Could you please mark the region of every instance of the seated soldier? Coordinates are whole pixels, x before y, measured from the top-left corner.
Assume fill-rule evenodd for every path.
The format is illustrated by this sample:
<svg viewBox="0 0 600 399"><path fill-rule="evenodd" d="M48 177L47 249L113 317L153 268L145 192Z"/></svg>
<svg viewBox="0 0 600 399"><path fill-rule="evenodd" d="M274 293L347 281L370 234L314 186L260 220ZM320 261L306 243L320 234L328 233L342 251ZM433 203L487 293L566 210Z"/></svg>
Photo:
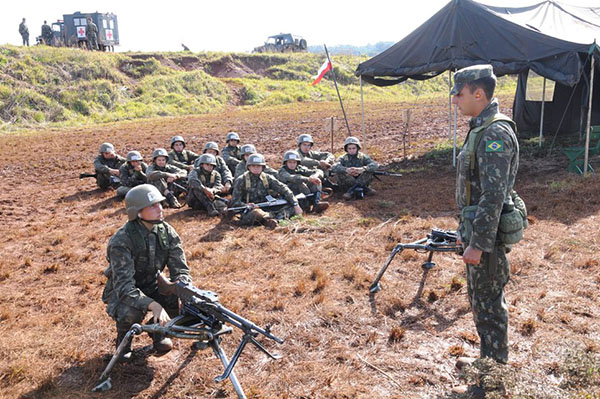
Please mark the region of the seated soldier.
<svg viewBox="0 0 600 399"><path fill-rule="evenodd" d="M148 168L146 173L148 183L158 188L162 195L166 196L166 204L171 208L179 208L182 207L175 196L183 191L177 188L173 183L180 185L187 177L187 173L186 170L180 169L173 165L167 164L168 154L164 148L159 148L154 150L153 155L153 162Z"/></svg>
<svg viewBox="0 0 600 399"><path fill-rule="evenodd" d="M247 160L248 170L242 175L234 181L233 193L231 202L232 207L249 206L250 210L242 214L241 221L242 225L252 225L258 223L266 225L268 227L273 228L277 226L277 220L287 218L296 215L301 215L303 211L300 207L292 191L284 184L272 176L263 172L266 165L264 158L261 154L251 154ZM288 204L279 209L272 210L268 212L257 207L256 203L266 202L270 191L275 191L284 197Z"/></svg>
<svg viewBox="0 0 600 399"><path fill-rule="evenodd" d="M374 177L373 173L380 166L367 155L359 151L361 149L360 142L356 137L349 137L345 140L344 149L347 153L339 158L330 171L336 174L339 188L344 191L343 198L347 200L354 198L361 198L365 195L375 195L376 191L368 186Z"/></svg>
<svg viewBox="0 0 600 399"><path fill-rule="evenodd" d="M299 201L302 208L308 212L312 211L316 213L321 212L328 208L329 204L320 200L322 189L322 183L323 171L319 169L310 169L304 166L299 165L300 157L296 151L291 150L285 152L283 159L283 165L278 172L280 181L286 184L292 191L295 195L299 194L312 195L309 199Z"/></svg>
<svg viewBox="0 0 600 399"><path fill-rule="evenodd" d="M237 166L242 159L241 150L240 145L239 147L240 139L238 133L234 132L227 133L226 140L227 146L222 149L222 155L231 173L234 175Z"/></svg>
<svg viewBox="0 0 600 399"><path fill-rule="evenodd" d="M204 154L196 160L196 168L192 171L188 177L188 185L187 204L192 208L198 210L203 209L207 210L209 216L218 216L226 207L225 202L215 196L222 191L221 176L214 168L217 164L215 156L211 154Z"/></svg>
<svg viewBox="0 0 600 399"><path fill-rule="evenodd" d="M256 150L253 144L246 144L241 147L240 153L242 154L242 158L236 167L234 175L234 179L236 179L247 171L246 163L249 156L258 152ZM265 163L264 168L264 172L271 175L276 178L279 176L276 170L270 167Z"/></svg>
<svg viewBox="0 0 600 399"><path fill-rule="evenodd" d="M219 194L223 194L224 195L230 193L233 183L233 176L227 165L225 161L219 154L218 143L210 141L206 143L204 147L204 153L213 155L216 160L216 165L214 169L220 174L222 186L223 186ZM195 162L195 167L199 168L198 161L197 159Z"/></svg>
<svg viewBox="0 0 600 399"><path fill-rule="evenodd" d="M102 301L107 305L106 311L116 322L118 346L134 323L142 323L148 311L152 311L154 322L164 326L170 319L179 313L177 295L164 295L158 292L157 275L167 267L169 271L169 277L172 282L182 282L190 285L192 281L179 235L170 225L163 221L163 213L160 202L166 199L154 186L144 184L131 189L127 194L125 199L128 222L111 237L107 249L108 268L103 272L108 278L102 296ZM172 347L171 339L160 333L152 334L154 349L158 352L168 352ZM131 357L130 344L123 353L123 359Z"/></svg>
<svg viewBox="0 0 600 399"><path fill-rule="evenodd" d="M93 163L96 174L96 182L99 187L104 190L112 186L114 188L119 187L119 169L126 159L115 153L114 146L109 142L101 144L99 151L99 155L95 158Z"/></svg>
<svg viewBox="0 0 600 399"><path fill-rule="evenodd" d="M298 137L298 153L301 159L301 165L311 169L318 168L326 174L333 165L335 161L334 155L328 152L313 151L312 149L314 142L311 135L307 134L303 134Z"/></svg>
<svg viewBox="0 0 600 399"><path fill-rule="evenodd" d="M199 155L189 150L185 150L185 141L182 136L177 135L171 138L171 146L172 150L169 154L168 159L168 163L174 165L180 169L184 169L189 172L194 169L194 162L199 156Z"/></svg>
<svg viewBox="0 0 600 399"><path fill-rule="evenodd" d="M130 151L127 155L127 162L120 167L120 185L117 190L117 197L121 199L125 198L126 194L134 187L147 183L146 173L147 169L147 164L143 160L142 155L137 151Z"/></svg>

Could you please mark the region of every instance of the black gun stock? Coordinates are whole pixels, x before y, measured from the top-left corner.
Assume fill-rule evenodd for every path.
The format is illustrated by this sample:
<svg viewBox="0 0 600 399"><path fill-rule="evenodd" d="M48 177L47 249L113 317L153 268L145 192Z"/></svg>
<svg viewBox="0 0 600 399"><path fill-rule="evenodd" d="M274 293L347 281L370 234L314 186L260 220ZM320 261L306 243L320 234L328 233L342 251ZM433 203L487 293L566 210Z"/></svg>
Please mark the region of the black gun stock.
<svg viewBox="0 0 600 399"><path fill-rule="evenodd" d="M97 174L95 173L80 173L79 177L80 179L87 178L96 178L97 176Z"/></svg>

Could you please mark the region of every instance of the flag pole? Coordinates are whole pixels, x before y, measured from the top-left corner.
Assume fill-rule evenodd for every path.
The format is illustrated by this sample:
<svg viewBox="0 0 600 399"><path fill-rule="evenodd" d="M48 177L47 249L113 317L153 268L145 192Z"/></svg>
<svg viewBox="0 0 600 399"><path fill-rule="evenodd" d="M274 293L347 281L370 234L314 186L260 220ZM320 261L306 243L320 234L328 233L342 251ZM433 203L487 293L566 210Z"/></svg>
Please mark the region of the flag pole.
<svg viewBox="0 0 600 399"><path fill-rule="evenodd" d="M328 61L331 65L331 74L332 72L335 87L341 107L344 117L348 132L348 136L351 136L351 134L348 121L346 115L342 100L339 91L333 66L332 62L329 55L326 45L324 43L324 47Z"/></svg>

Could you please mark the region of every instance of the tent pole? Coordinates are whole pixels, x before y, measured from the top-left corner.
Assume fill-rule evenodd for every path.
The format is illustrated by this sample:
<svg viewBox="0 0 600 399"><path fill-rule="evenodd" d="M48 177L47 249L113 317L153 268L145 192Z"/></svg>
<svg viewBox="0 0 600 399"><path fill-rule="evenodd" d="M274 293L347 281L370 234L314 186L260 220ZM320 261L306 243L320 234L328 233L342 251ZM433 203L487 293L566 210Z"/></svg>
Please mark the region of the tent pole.
<svg viewBox="0 0 600 399"><path fill-rule="evenodd" d="M588 167L589 149L590 131L592 108L593 87L594 81L594 72L595 68L594 61L595 61L594 54L596 47L596 42L594 39L594 50L591 55L591 62L590 83L589 96L588 111L586 133L585 151L584 162L583 175L585 176L587 172Z"/></svg>
<svg viewBox="0 0 600 399"><path fill-rule="evenodd" d="M539 134L539 146L541 149L542 145L543 130L544 118L544 109L545 101L546 83L546 79L544 76L543 85L542 97L541 110L541 116Z"/></svg>
<svg viewBox="0 0 600 399"><path fill-rule="evenodd" d="M362 75L360 75L359 78L360 86L361 100L361 104L362 124L362 133L363 143L366 143L366 133L365 122L364 103L363 92Z"/></svg>
<svg viewBox="0 0 600 399"><path fill-rule="evenodd" d="M452 88L451 74L451 70L450 69L448 70L449 74L448 78L449 86L449 94L448 101L449 106L448 111L449 134L449 140L453 139L452 138L452 110L451 97L452 97L450 93Z"/></svg>
<svg viewBox="0 0 600 399"><path fill-rule="evenodd" d="M457 141L457 107L458 106L454 105L454 119L453 140L453 167L456 167L456 161Z"/></svg>

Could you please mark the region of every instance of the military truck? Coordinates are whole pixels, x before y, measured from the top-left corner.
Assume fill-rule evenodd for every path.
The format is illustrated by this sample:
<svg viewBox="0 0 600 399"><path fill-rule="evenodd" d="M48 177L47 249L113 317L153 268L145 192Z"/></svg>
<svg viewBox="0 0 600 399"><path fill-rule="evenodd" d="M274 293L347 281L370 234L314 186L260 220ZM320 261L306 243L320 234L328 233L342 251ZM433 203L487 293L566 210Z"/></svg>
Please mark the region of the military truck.
<svg viewBox="0 0 600 399"><path fill-rule="evenodd" d="M77 47L90 49L86 34L87 26L87 17L91 17L98 29L98 46L100 51L114 51L114 46L119 44L119 38L117 16L111 13L86 13L76 12L73 14L64 14L63 19L51 24L53 35L52 41L50 45L58 47L64 46L69 47ZM41 36L37 38L38 44L42 42Z"/></svg>
<svg viewBox="0 0 600 399"><path fill-rule="evenodd" d="M280 34L268 37L263 46L254 48L253 52L258 53L272 53L299 52L303 52L307 51L307 43L305 39L300 36L289 34L291 33L282 33Z"/></svg>

